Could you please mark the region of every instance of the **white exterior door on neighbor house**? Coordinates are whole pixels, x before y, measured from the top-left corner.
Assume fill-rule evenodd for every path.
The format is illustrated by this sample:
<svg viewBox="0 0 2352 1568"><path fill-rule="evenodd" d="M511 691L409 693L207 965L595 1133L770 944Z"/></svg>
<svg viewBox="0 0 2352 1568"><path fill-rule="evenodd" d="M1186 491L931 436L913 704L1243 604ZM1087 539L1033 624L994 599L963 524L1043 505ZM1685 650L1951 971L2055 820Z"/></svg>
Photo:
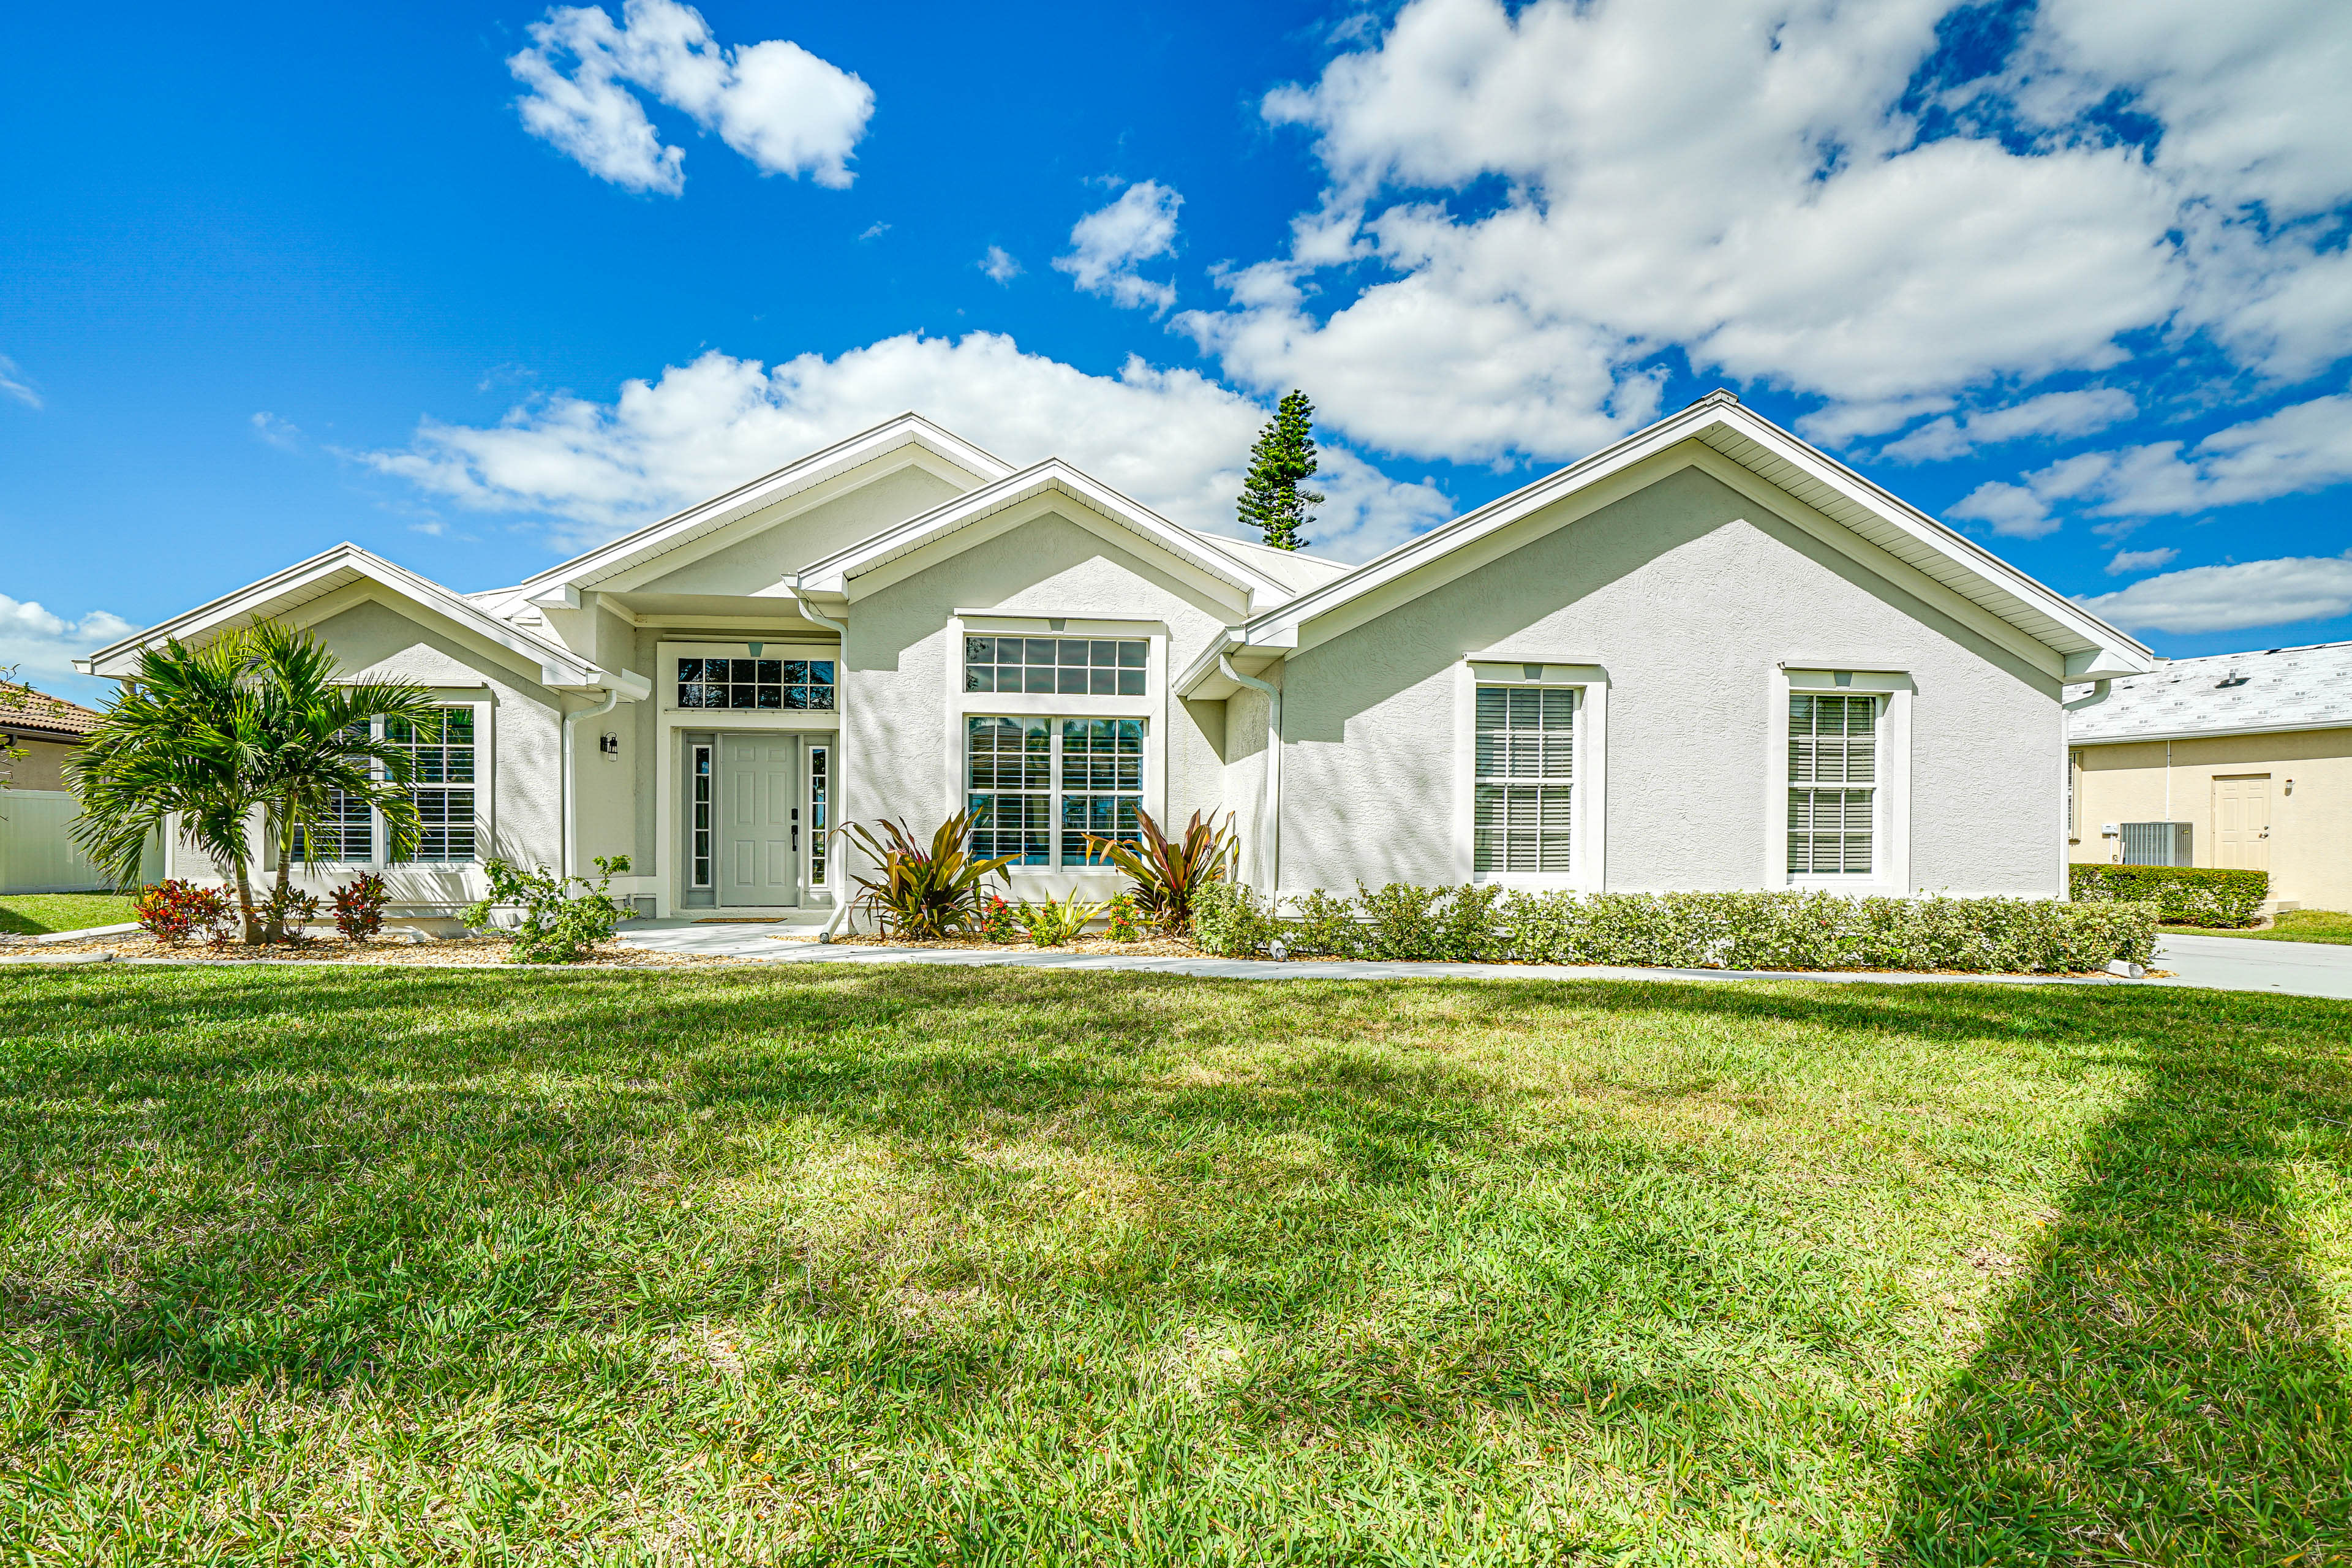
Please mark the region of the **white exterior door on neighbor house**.
<svg viewBox="0 0 2352 1568"><path fill-rule="evenodd" d="M800 736L776 733L723 733L718 736L719 810L717 903L723 907L796 906L800 901L801 816Z"/></svg>
<svg viewBox="0 0 2352 1568"><path fill-rule="evenodd" d="M2269 871L2270 775L2266 774L2216 776L2213 780L2213 835L2212 865L2221 868Z"/></svg>

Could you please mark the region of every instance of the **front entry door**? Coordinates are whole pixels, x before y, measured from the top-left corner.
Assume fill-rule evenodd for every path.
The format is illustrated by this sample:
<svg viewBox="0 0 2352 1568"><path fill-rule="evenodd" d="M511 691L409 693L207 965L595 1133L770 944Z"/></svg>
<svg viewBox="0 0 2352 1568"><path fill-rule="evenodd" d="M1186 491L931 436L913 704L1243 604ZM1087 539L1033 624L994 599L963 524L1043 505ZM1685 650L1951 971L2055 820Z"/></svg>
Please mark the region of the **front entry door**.
<svg viewBox="0 0 2352 1568"><path fill-rule="evenodd" d="M794 906L799 903L801 839L799 773L800 739L795 735L721 733L719 737L720 829L718 903L723 907Z"/></svg>
<svg viewBox="0 0 2352 1568"><path fill-rule="evenodd" d="M2269 871L2269 775L2217 776L2212 780L2214 828L2213 866L2223 868Z"/></svg>

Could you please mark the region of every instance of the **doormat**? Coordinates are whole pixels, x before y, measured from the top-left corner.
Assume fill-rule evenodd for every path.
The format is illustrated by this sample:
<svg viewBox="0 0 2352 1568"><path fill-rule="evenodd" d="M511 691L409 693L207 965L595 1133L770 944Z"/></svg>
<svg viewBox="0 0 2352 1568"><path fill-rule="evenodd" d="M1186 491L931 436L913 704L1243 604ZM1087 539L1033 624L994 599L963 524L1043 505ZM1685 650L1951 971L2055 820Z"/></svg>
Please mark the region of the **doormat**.
<svg viewBox="0 0 2352 1568"><path fill-rule="evenodd" d="M734 924L753 923L772 924L788 923L784 918L777 917L714 917L697 920L694 924Z"/></svg>

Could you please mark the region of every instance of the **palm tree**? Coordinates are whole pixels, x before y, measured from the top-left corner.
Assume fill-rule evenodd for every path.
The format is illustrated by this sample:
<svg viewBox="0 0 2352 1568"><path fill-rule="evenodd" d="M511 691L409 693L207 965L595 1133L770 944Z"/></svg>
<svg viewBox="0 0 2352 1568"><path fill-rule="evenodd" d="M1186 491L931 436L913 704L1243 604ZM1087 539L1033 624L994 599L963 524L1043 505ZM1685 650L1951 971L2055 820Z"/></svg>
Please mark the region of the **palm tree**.
<svg viewBox="0 0 2352 1568"><path fill-rule="evenodd" d="M277 861L277 910L283 910L294 860L313 865L312 847L329 826L328 806L338 794L376 810L384 817L389 858L397 860L415 851L419 824L408 789L414 763L407 742L376 735L373 720L426 741L438 732L439 710L425 689L408 682L339 682L335 658L309 633L268 622L227 631L195 647L174 641L142 652L139 667L68 766L68 782L83 806L72 836L89 858L124 886L136 880L142 845L168 818L176 817L182 837L234 880L245 942L268 942L280 937L278 916L258 920L253 897L251 826L257 816Z"/></svg>

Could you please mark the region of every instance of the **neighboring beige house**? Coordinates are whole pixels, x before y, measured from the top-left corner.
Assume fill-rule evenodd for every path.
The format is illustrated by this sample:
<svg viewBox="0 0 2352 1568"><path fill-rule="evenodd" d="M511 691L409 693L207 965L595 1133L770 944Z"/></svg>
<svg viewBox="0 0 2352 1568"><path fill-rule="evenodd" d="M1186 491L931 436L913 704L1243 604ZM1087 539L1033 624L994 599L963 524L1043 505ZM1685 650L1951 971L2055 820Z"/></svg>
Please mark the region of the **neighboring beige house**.
<svg viewBox="0 0 2352 1568"><path fill-rule="evenodd" d="M2267 870L2276 907L2352 910L2352 642L2165 661L2147 674L2116 679L2105 697L2070 705L2070 857L2076 861L2121 862L2126 840L2152 837L2128 824L2187 824L2190 865Z"/></svg>
<svg viewBox="0 0 2352 1568"><path fill-rule="evenodd" d="M0 758L0 772L13 790L55 793L65 790L64 763L84 742L101 719L98 711L16 683L0 682L0 752L21 752L24 755Z"/></svg>
<svg viewBox="0 0 2352 1568"><path fill-rule="evenodd" d="M108 880L71 844L68 825L80 814L78 801L66 788L63 766L102 717L92 710L16 683L0 683L0 768L8 786L0 790L0 894L90 890L105 888ZM161 844L151 850L142 872L161 876Z"/></svg>
<svg viewBox="0 0 2352 1568"><path fill-rule="evenodd" d="M982 814L974 848L1013 857L1014 896L1114 892L1123 879L1088 858L1088 835L1132 836L1139 809L1172 826L1197 810L1236 822L1247 881L1278 896L1396 881L1641 890L1823 887L1853 892L2063 894L2063 686L2153 668L2147 648L1721 392L1359 567L1273 550L1162 517L1058 458L1017 468L910 413L510 586L464 595L347 543L90 655L89 672L121 678L145 646L271 616L314 628L352 672L420 681L451 710L448 738L420 752L425 845L408 863L384 866L382 823L352 811L312 886L382 867L403 904L446 908L479 896L488 855L576 870L624 852L633 867L614 886L649 913L741 910L825 921L844 904L856 852L828 828L896 818L923 834L959 809ZM175 873L205 874L175 845Z"/></svg>

